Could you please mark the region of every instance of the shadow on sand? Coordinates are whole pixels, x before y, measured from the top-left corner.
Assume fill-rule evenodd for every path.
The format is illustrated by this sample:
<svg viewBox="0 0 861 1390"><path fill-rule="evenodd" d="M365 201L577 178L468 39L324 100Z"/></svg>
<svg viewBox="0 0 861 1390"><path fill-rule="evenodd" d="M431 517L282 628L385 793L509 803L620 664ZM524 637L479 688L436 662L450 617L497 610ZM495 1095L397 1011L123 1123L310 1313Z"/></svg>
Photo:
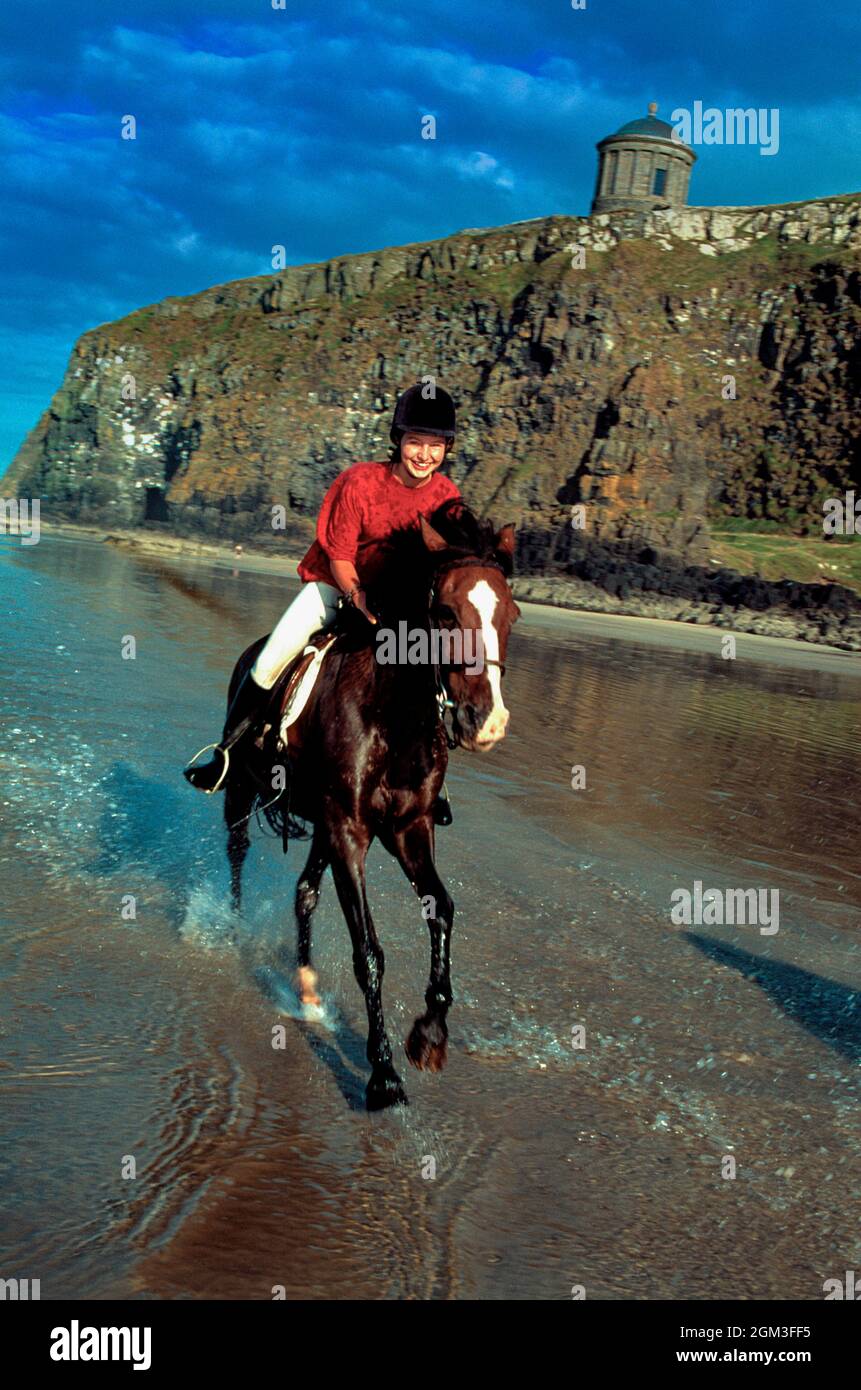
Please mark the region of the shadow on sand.
<svg viewBox="0 0 861 1390"><path fill-rule="evenodd" d="M761 988L789 1019L851 1061L861 1060L861 994L839 983L813 974L797 966L756 956L742 949L688 932L685 937L711 959L736 970Z"/></svg>

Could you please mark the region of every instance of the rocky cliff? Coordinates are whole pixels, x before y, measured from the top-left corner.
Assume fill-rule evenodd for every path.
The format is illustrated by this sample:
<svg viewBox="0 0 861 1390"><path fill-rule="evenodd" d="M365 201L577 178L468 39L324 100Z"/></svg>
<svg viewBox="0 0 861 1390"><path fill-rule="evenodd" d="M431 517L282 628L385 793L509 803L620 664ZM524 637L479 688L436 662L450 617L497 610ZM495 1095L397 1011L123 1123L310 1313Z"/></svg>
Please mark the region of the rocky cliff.
<svg viewBox="0 0 861 1390"><path fill-rule="evenodd" d="M565 566L584 537L569 524L576 503L590 540L651 547L697 562L707 556L709 518L726 515L771 518L802 528L821 525L821 499L861 484L858 402L861 389L861 194L781 207L624 211L587 218L555 216L286 270L157 304L85 333L75 345L61 388L22 446L2 484L4 495L42 497L43 517L124 526L158 522L177 534L283 543L272 527L273 505L287 508L289 539L306 537L325 489L340 470L355 460L386 456L390 414L397 392L421 376L434 375L459 403L461 430L450 471L476 509L521 524L523 563L532 570Z"/></svg>

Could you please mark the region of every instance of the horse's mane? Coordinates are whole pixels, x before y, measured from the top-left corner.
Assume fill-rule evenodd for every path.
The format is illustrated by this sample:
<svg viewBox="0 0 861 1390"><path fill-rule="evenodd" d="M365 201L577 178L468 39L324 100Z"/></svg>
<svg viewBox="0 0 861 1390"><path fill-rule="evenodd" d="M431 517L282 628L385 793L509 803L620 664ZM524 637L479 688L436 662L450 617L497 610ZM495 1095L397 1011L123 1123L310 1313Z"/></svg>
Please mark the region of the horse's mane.
<svg viewBox="0 0 861 1390"><path fill-rule="evenodd" d="M447 542L446 550L428 551L418 526L413 526L393 532L386 544L384 566L369 596L385 602L385 607L391 607L392 596L400 596L402 606L408 606L410 600L426 599L436 570L453 560L474 558L479 562L498 564L507 576L511 573L510 556L497 550L495 526L491 520L479 517L459 499L450 499L434 511L428 519L431 526Z"/></svg>
<svg viewBox="0 0 861 1390"><path fill-rule="evenodd" d="M447 542L451 549L486 562L496 561L510 576L511 566L505 563L507 556L498 554L496 538L497 532L493 522L486 518L480 518L459 499L451 499L436 510L429 519L431 525Z"/></svg>

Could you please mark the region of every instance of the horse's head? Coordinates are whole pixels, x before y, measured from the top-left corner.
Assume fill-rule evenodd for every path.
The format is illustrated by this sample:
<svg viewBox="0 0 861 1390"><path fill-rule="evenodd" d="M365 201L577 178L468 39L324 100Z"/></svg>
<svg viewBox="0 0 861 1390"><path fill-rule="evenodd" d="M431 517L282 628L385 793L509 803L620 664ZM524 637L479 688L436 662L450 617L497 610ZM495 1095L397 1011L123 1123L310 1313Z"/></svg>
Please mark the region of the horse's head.
<svg viewBox="0 0 861 1390"><path fill-rule="evenodd" d="M421 535L432 562L433 580L430 597L431 629L440 632L440 677L454 708L453 725L460 746L473 751L488 751L504 738L510 716L503 699L501 686L510 631L520 614L507 581L512 571L515 527L509 524L496 533L463 509L453 513L459 523L455 533L446 525L444 534L435 528L441 513L434 514L434 526L422 517ZM463 529L463 519L469 518L470 528Z"/></svg>

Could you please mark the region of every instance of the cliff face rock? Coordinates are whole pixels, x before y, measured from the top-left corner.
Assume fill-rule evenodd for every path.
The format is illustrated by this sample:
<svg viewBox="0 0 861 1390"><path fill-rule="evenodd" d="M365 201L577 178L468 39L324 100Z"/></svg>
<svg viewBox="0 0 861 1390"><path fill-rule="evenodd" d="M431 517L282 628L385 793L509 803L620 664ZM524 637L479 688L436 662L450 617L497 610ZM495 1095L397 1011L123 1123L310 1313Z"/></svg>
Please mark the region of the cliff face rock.
<svg viewBox="0 0 861 1390"><path fill-rule="evenodd" d="M639 236L654 241L665 250L673 250L673 240L693 242L700 253L709 256L723 255L748 248L764 237L774 237L779 244L797 243L838 246L858 250L861 246L861 202L855 195L804 203L747 208L691 207L657 209L649 213L635 212L595 215L575 232L574 241L605 251L621 240Z"/></svg>
<svg viewBox="0 0 861 1390"><path fill-rule="evenodd" d="M400 389L430 374L456 396L462 429L449 468L472 506L522 527L524 561L533 568L567 564L583 535L569 524L576 503L590 539L658 547L694 563L708 554L708 516L731 514L821 524L821 500L861 483L858 402L861 385L861 194L780 208L625 211L588 218L553 217L285 270L160 303L85 333L74 347L62 386L18 453L2 484L6 495L41 497L44 516L128 527L158 521L177 534L276 542L272 507L286 508L288 539L307 537L325 488L349 462L387 455L390 412Z"/></svg>

